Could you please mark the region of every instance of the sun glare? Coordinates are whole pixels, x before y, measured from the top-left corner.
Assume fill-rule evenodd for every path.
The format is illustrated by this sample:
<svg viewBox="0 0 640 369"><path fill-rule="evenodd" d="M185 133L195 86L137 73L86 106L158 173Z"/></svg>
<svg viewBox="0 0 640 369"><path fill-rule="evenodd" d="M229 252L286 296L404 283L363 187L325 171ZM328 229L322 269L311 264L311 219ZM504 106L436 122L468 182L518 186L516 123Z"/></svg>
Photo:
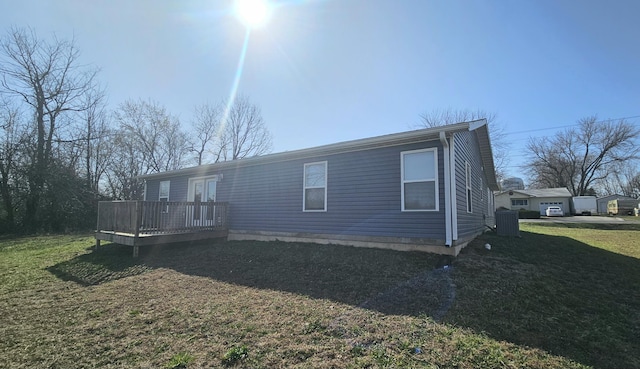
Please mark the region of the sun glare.
<svg viewBox="0 0 640 369"><path fill-rule="evenodd" d="M237 0L236 3L235 12L240 21L250 28L257 28L263 26L268 20L271 11L270 6L267 0Z"/></svg>

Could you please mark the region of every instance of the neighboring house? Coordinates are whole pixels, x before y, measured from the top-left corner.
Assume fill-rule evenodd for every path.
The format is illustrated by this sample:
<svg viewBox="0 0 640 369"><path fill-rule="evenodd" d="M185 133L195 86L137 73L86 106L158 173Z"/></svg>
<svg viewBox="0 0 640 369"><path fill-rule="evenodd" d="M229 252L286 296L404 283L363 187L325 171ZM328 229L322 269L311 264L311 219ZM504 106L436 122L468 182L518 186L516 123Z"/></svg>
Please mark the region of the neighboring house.
<svg viewBox="0 0 640 369"><path fill-rule="evenodd" d="M565 188L551 188L549 189L506 190L496 194L495 199L496 208L505 208L513 210L518 210L522 209L534 211L539 211L541 215L545 215L546 208L550 206L560 206L567 215L571 214L570 209L570 201L572 197L571 193Z"/></svg>
<svg viewBox="0 0 640 369"><path fill-rule="evenodd" d="M599 214L608 214L608 202L612 200L634 200L634 198L632 197L622 195L614 194L615 195L611 195L603 197L597 198L596 202L597 204L597 209Z"/></svg>
<svg viewBox="0 0 640 369"><path fill-rule="evenodd" d="M455 255L472 239L494 225L493 191L498 189L486 119L327 145L318 147L255 157L142 176L145 181L145 202L167 202L158 212L171 217L173 203L183 207L176 217L186 217L189 225L202 224L208 216L197 210L183 211L186 202L214 201L228 206L225 217L228 227L228 240L274 240L341 244L346 245L424 251ZM98 230L96 237L102 239L111 239ZM139 215L143 223L146 215Z"/></svg>

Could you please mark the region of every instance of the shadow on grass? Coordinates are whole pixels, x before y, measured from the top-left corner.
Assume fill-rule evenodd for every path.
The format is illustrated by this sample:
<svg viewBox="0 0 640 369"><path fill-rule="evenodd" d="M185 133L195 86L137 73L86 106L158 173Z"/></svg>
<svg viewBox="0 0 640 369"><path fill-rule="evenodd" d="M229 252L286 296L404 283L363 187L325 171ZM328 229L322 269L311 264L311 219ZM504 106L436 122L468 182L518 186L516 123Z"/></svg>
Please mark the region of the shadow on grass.
<svg viewBox="0 0 640 369"><path fill-rule="evenodd" d="M579 362L601 368L640 368L640 299L640 259L600 249L568 237L521 232L521 239L485 235L462 252L457 261L454 276L458 298L446 318L446 322L484 332L497 339L544 349L552 353L567 357ZM588 224L563 224L564 228L593 228ZM492 251L483 248L485 242L492 244Z"/></svg>
<svg viewBox="0 0 640 369"><path fill-rule="evenodd" d="M61 280L72 281L84 286L95 285L131 276L142 274L152 269L152 268L131 257L131 247L115 244L109 244L96 251L80 255L72 259L57 264L46 269Z"/></svg>
<svg viewBox="0 0 640 369"><path fill-rule="evenodd" d="M567 237L551 236L521 231L522 239L504 238L489 234L482 236L462 252L449 270L435 269L442 257L430 254L299 243L237 241L167 245L141 248L139 259L131 259L131 247L108 245L52 267L50 271L62 279L75 281L83 285L94 285L160 268L166 268L185 274L248 287L281 291L340 302L386 313L418 316L427 315L447 323L483 332L496 339L538 348L596 367L627 368L640 367L640 339L640 260L600 249ZM493 246L490 252L482 247L488 242ZM590 224L575 224L576 227L591 228Z"/></svg>
<svg viewBox="0 0 640 369"><path fill-rule="evenodd" d="M357 248L333 245L322 245L301 243L234 241L207 244L175 245L150 248L140 258L145 264L155 268L167 268L186 274L199 276L238 285L262 289L277 290L345 303L356 306L364 305L389 314L412 314L427 313L439 307L437 299L430 299L429 303L416 301L417 297L432 295L440 290L432 285L420 285L418 281L408 284L404 283L418 275L432 273L439 257L434 255L414 252L406 253L387 250ZM384 297L392 295L397 299L405 299L405 304L389 304ZM418 292L415 299L410 292Z"/></svg>
<svg viewBox="0 0 640 369"><path fill-rule="evenodd" d="M235 241L173 244L141 248L139 258L131 258L131 247L109 244L96 251L88 253L50 267L49 271L61 279L73 281L85 286L99 284L161 268L171 269L183 274L209 278L227 283L256 288L282 291L359 306L389 314L408 315L430 314L437 320L442 317L452 302L454 289L448 273L433 268L447 262L440 256L422 253L298 243Z"/></svg>

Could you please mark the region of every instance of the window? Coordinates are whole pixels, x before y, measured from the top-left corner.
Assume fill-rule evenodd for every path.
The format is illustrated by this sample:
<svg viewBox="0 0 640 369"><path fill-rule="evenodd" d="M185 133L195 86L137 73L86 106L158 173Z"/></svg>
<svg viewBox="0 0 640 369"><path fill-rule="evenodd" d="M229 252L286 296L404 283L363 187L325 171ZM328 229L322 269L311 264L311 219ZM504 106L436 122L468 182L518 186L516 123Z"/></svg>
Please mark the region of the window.
<svg viewBox="0 0 640 369"><path fill-rule="evenodd" d="M471 168L468 162L465 163L466 175L466 193L467 211L468 213L472 213L472 202L471 175Z"/></svg>
<svg viewBox="0 0 640 369"><path fill-rule="evenodd" d="M437 156L436 148L430 149L411 151L401 153L402 211L438 211Z"/></svg>
<svg viewBox="0 0 640 369"><path fill-rule="evenodd" d="M323 162L309 163L304 165L304 182L303 205L303 211L326 211L327 191L327 161Z"/></svg>
<svg viewBox="0 0 640 369"><path fill-rule="evenodd" d="M511 201L511 205L514 206L528 206L528 200L526 199L512 199Z"/></svg>
<svg viewBox="0 0 640 369"><path fill-rule="evenodd" d="M161 181L159 185L159 201L162 202L168 202L169 200L170 185L170 181ZM165 204L162 208L162 212L164 213L168 212L168 206L169 205Z"/></svg>

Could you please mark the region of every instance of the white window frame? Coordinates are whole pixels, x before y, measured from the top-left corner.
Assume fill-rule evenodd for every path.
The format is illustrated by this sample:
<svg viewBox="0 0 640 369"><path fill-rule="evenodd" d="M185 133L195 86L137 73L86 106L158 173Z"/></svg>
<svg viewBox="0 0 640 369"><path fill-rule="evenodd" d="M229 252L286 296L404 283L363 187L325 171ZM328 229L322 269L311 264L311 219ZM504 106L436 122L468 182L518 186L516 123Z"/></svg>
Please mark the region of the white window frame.
<svg viewBox="0 0 640 369"><path fill-rule="evenodd" d="M465 162L465 172L466 194L466 207L467 213L473 213L473 206L472 185L472 174L471 167L469 163L470 162Z"/></svg>
<svg viewBox="0 0 640 369"><path fill-rule="evenodd" d="M437 148L430 148L426 149L421 149L401 152L401 212L438 212L440 200L439 196L438 159L438 153ZM414 183L417 182L434 182L435 209L405 209L405 183ZM405 171L404 166L405 156L411 154L420 153L423 152L433 152L433 160L434 174L432 178L425 178L417 180L405 180Z"/></svg>
<svg viewBox="0 0 640 369"><path fill-rule="evenodd" d="M170 194L170 187L171 183L170 179L165 181L161 181L159 182L158 195L158 201L161 202L164 198L166 202L169 202ZM162 192L162 188L164 183L167 183L166 196L163 196ZM163 208L162 206L162 210L163 214L168 212L168 204L164 204Z"/></svg>
<svg viewBox="0 0 640 369"><path fill-rule="evenodd" d="M222 178L221 174L218 175L192 177L188 179L187 201L194 201L194 192L193 183L197 181L203 181L203 197L205 193L204 192L208 182L211 181L220 182ZM216 188L216 193L214 196L217 202L217 185Z"/></svg>
<svg viewBox="0 0 640 369"><path fill-rule="evenodd" d="M512 207L519 206L529 206L529 204L528 199L511 199L511 205ZM514 201L518 201L523 202L520 204L514 204Z"/></svg>
<svg viewBox="0 0 640 369"><path fill-rule="evenodd" d="M302 198L303 212L326 212L328 207L327 205L328 181L328 161L320 161L318 162L305 163L303 167L303 189ZM324 209L306 209L306 195L307 189L318 189L323 187L324 191ZM306 180L307 176L306 174L308 166L316 165L320 165L320 164L324 165L324 182L322 186L307 186Z"/></svg>

